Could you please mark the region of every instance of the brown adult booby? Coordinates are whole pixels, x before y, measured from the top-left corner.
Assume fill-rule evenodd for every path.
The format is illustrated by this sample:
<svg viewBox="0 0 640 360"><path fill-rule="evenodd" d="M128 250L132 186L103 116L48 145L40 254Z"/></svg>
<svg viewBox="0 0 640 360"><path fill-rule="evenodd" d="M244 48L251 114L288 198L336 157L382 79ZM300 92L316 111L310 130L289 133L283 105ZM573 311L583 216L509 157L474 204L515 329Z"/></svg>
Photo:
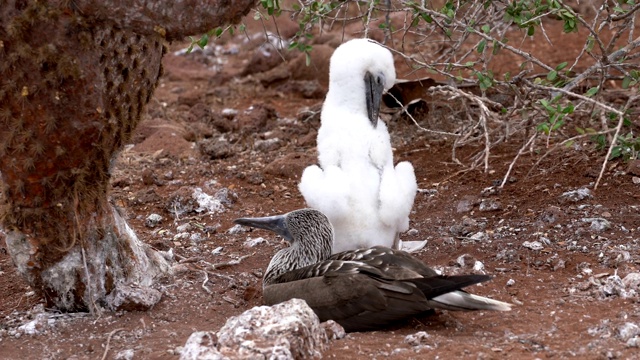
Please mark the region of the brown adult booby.
<svg viewBox="0 0 640 360"><path fill-rule="evenodd" d="M299 209L283 215L255 218L241 218L233 221L238 224L275 231L292 245L277 252L272 259L263 277L263 294L265 303L271 305L295 298L304 299L322 321L331 319L342 325L346 331L359 331L376 330L395 322L437 309L458 310L488 310L509 311L513 305L461 291L464 287L490 280L490 275L464 275L450 276L440 275L416 258L403 251L380 246L337 253L331 256L333 240L333 228L327 217L316 209Z"/></svg>

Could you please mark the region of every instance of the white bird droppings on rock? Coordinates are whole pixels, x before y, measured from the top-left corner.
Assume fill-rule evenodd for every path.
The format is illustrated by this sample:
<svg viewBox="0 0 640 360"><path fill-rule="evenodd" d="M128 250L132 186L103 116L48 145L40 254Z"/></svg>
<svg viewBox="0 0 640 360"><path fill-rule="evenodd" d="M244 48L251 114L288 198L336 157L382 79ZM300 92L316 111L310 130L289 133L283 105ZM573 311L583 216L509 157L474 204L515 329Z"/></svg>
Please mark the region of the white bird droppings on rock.
<svg viewBox="0 0 640 360"><path fill-rule="evenodd" d="M213 213L221 212L224 208L221 200L204 192L201 188L195 188L192 195L197 202L199 207L194 210L199 213L206 211Z"/></svg>
<svg viewBox="0 0 640 360"><path fill-rule="evenodd" d="M181 352L181 360L242 358L299 359L320 358L330 338L339 338L344 333L344 329L340 330L341 326L334 322L322 325L313 311L304 300L294 299L272 306L261 306L252 308L237 316L229 318L224 326L218 331L217 336L209 332L196 332L192 334ZM331 334L327 335L328 329Z"/></svg>

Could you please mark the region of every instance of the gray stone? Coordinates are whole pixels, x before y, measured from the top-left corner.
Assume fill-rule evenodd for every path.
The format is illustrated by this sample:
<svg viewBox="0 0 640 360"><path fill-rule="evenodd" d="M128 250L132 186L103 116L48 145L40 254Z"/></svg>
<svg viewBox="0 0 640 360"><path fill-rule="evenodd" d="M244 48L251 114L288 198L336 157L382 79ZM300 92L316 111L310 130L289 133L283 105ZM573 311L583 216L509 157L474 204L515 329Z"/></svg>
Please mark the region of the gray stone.
<svg viewBox="0 0 640 360"><path fill-rule="evenodd" d="M145 226L151 228L153 228L159 224L163 219L161 215L153 213L148 216L145 221Z"/></svg>
<svg viewBox="0 0 640 360"><path fill-rule="evenodd" d="M114 290L107 296L107 302L110 308L116 311L120 310L133 311L145 311L149 309L160 300L162 295L160 291L149 287L144 287L131 284L118 284Z"/></svg>
<svg viewBox="0 0 640 360"><path fill-rule="evenodd" d="M637 324L629 322L626 322L626 323L618 327L617 331L617 335L619 339L626 342L632 338L636 337L636 336L640 335L640 328Z"/></svg>
<svg viewBox="0 0 640 360"><path fill-rule="evenodd" d="M561 195L561 198L574 202L577 202L592 197L591 192L588 188L581 188L579 189L566 192Z"/></svg>
<svg viewBox="0 0 640 360"><path fill-rule="evenodd" d="M530 249L536 251L542 250L544 247L541 242L537 241L529 242L530 241L526 241L524 242L523 242L522 246Z"/></svg>

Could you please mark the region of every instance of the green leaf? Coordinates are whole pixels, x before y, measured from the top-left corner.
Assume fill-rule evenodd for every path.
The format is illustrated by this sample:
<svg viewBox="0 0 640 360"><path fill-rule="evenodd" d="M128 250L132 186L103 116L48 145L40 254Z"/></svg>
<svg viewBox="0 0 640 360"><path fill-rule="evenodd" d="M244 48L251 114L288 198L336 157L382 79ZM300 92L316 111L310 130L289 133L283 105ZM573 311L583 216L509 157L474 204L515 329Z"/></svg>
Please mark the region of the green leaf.
<svg viewBox="0 0 640 360"><path fill-rule="evenodd" d="M590 97L594 96L598 91L599 89L599 87L591 87L585 94L585 96Z"/></svg>
<svg viewBox="0 0 640 360"><path fill-rule="evenodd" d="M483 28L481 28L484 33L487 34L490 32L490 26L486 24L481 27Z"/></svg>
<svg viewBox="0 0 640 360"><path fill-rule="evenodd" d="M534 36L535 32L535 27L532 25L530 25L527 29L527 36Z"/></svg>
<svg viewBox="0 0 640 360"><path fill-rule="evenodd" d="M577 132L581 135L584 135L586 133L585 129L578 127L575 128L576 132Z"/></svg>
<svg viewBox="0 0 640 360"><path fill-rule="evenodd" d="M620 146L617 146L613 147L610 155L609 160L612 160L622 155L622 149Z"/></svg>
<svg viewBox="0 0 640 360"><path fill-rule="evenodd" d="M479 53L483 53L484 50L486 45L486 40L482 39L484 40L481 40L477 47L477 52Z"/></svg>
<svg viewBox="0 0 640 360"><path fill-rule="evenodd" d="M206 34L204 34L197 43L199 47L200 46L202 48L206 47L207 43L208 45L209 36Z"/></svg>
<svg viewBox="0 0 640 360"><path fill-rule="evenodd" d="M623 89L627 89L629 86L632 80L631 77L627 76L626 75L623 79L622 83L622 87Z"/></svg>
<svg viewBox="0 0 640 360"><path fill-rule="evenodd" d="M560 64L554 68L559 71L565 68L568 64L568 62L564 62Z"/></svg>
<svg viewBox="0 0 640 360"><path fill-rule="evenodd" d="M309 66L311 62L311 57L309 53L305 53L305 60L306 66Z"/></svg>
<svg viewBox="0 0 640 360"><path fill-rule="evenodd" d="M473 67L474 63L475 62L469 61L465 63L465 66L468 67Z"/></svg>
<svg viewBox="0 0 640 360"><path fill-rule="evenodd" d="M589 36L587 37L586 50L587 52L591 52L592 51L595 44L595 40L593 36Z"/></svg>
<svg viewBox="0 0 640 360"><path fill-rule="evenodd" d="M564 121L562 120L560 120L553 124L552 128L550 129L553 131L557 130L558 129L563 125L564 125Z"/></svg>
<svg viewBox="0 0 640 360"><path fill-rule="evenodd" d="M557 76L557 71L555 70L553 70L549 72L547 76L547 80L551 81L555 80Z"/></svg>

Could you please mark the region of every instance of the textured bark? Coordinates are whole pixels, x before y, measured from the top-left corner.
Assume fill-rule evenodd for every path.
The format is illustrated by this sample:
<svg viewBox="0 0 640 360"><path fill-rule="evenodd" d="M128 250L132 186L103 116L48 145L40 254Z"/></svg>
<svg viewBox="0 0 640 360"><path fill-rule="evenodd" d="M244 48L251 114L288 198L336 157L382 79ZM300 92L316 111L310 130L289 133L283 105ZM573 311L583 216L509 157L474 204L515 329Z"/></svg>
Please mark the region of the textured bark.
<svg viewBox="0 0 640 360"><path fill-rule="evenodd" d="M45 297L49 306L72 311L91 309L98 305L114 306L110 297L121 285L129 289L118 294L129 293L131 288L150 286L156 276L168 271L168 262L141 243L108 201L108 186L111 165L116 153L131 137L162 73L161 59L165 50L163 32L142 26L164 18L169 29L170 10L141 20L109 20L106 15L121 16L120 9L129 3L124 1L101 1L94 12L89 6L91 1L0 1L0 171L5 186L2 225L6 234L8 249L19 271L37 292ZM205 25L220 25L223 21L237 19L240 13L224 12L224 5L216 10L226 14L217 19L210 18ZM84 8L63 6L84 3ZM144 14L158 8L148 5ZM172 21L188 21L180 16ZM85 13L98 14L85 18ZM209 1L210 7L219 2Z"/></svg>
<svg viewBox="0 0 640 360"><path fill-rule="evenodd" d="M107 22L124 29L129 29L140 34L151 34L155 32L164 33L168 40L178 39L190 35L204 33L224 23L236 23L246 14L248 9L254 4L256 0L168 0L164 1L152 0L74 0L73 5L88 18Z"/></svg>

